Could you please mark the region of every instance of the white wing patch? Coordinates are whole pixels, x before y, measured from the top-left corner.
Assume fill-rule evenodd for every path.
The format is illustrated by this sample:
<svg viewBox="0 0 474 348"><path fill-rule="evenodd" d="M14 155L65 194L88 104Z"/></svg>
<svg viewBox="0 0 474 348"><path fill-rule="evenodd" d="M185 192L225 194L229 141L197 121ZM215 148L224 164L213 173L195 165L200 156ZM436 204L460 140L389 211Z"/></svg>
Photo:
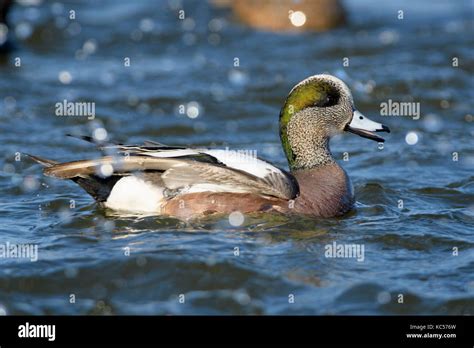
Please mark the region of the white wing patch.
<svg viewBox="0 0 474 348"><path fill-rule="evenodd" d="M237 151L239 150L221 149L206 149L183 149L146 152L146 155L161 158L174 158L193 155L206 154L211 156L231 168L237 169L258 177L263 178L272 173L283 175L281 170L267 162L257 158L257 156L252 154L245 150Z"/></svg>
<svg viewBox="0 0 474 348"><path fill-rule="evenodd" d="M192 155L197 155L203 151L197 151L193 149L179 149L177 150L169 150L153 152L146 152L146 155L154 157L163 158L176 157L180 157Z"/></svg>
<svg viewBox="0 0 474 348"><path fill-rule="evenodd" d="M244 151L240 152L238 151L217 149L215 150L205 150L201 152L211 155L216 158L227 166L236 169L241 170L258 177L263 178L272 172L283 175L280 169L275 167L269 163L259 159L255 156Z"/></svg>

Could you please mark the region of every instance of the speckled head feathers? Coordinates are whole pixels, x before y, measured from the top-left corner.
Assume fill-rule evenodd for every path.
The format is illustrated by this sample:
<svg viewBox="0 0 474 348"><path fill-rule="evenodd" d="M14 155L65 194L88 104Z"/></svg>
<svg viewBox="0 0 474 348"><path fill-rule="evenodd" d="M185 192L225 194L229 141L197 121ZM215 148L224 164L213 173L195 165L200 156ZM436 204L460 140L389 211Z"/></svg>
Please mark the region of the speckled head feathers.
<svg viewBox="0 0 474 348"><path fill-rule="evenodd" d="M297 167L297 146L302 151L304 146L308 146L309 139L302 138L311 138L311 146L315 145L325 146L329 137L334 134L343 131L345 126L351 121L354 107L352 95L346 84L336 77L325 74L312 76L298 83L290 92L280 113L280 134L283 147L291 167ZM304 151L311 151L316 149L308 148ZM287 131L291 128L292 135Z"/></svg>

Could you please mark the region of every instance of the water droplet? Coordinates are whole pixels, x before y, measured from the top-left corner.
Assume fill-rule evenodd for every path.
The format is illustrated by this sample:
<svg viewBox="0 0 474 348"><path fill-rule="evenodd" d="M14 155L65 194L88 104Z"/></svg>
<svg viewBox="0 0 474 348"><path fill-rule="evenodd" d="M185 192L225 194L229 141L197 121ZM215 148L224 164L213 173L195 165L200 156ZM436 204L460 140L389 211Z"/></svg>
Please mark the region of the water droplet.
<svg viewBox="0 0 474 348"><path fill-rule="evenodd" d="M426 130L430 132L437 132L441 130L443 126L443 123L441 119L435 114L429 114L424 117L423 121L423 125Z"/></svg>
<svg viewBox="0 0 474 348"><path fill-rule="evenodd" d="M168 0L168 4L169 8L173 10L177 10L181 8L182 8L182 4L181 0Z"/></svg>
<svg viewBox="0 0 474 348"><path fill-rule="evenodd" d="M23 179L22 188L23 190L27 192L30 192L38 189L39 185L39 183L37 179L33 176L27 176Z"/></svg>
<svg viewBox="0 0 474 348"><path fill-rule="evenodd" d="M145 115L150 113L151 109L151 107L148 103L142 102L137 107L137 108L138 113Z"/></svg>
<svg viewBox="0 0 474 348"><path fill-rule="evenodd" d="M240 304L241 305L246 305L250 304L251 300L251 299L247 292L243 290L236 290L238 291L234 291L233 296L234 300Z"/></svg>
<svg viewBox="0 0 474 348"><path fill-rule="evenodd" d="M210 87L210 91L213 98L217 101L223 101L226 97L225 92L223 88L220 84L216 83L212 83Z"/></svg>
<svg viewBox="0 0 474 348"><path fill-rule="evenodd" d="M386 291L381 291L377 296L377 302L380 304L386 304L390 302L391 298L391 297L390 293Z"/></svg>
<svg viewBox="0 0 474 348"><path fill-rule="evenodd" d="M225 22L223 19L219 18L215 18L211 20L210 20L208 24L208 27L210 31L214 32L218 32L222 30L224 26Z"/></svg>
<svg viewBox="0 0 474 348"><path fill-rule="evenodd" d="M61 3L56 2L51 5L51 10L54 15L61 15L63 13L64 9L64 5Z"/></svg>
<svg viewBox="0 0 474 348"><path fill-rule="evenodd" d="M141 40L143 36L143 32L142 31L137 29L137 30L132 31L132 34L131 32L130 36L133 41L139 41Z"/></svg>
<svg viewBox="0 0 474 348"><path fill-rule="evenodd" d="M20 22L15 28L15 33L18 38L22 40L24 40L31 36L31 35L33 31L32 25L26 22Z"/></svg>
<svg viewBox="0 0 474 348"><path fill-rule="evenodd" d="M216 46L220 44L221 39L220 35L216 33L211 33L208 37L208 42L212 45Z"/></svg>
<svg viewBox="0 0 474 348"><path fill-rule="evenodd" d="M77 268L73 267L69 267L65 269L64 273L67 278L75 278L77 276L78 272Z"/></svg>
<svg viewBox="0 0 474 348"><path fill-rule="evenodd" d="M106 140L108 135L106 129L101 127L94 129L93 133L93 137L95 141L100 142L102 142Z"/></svg>
<svg viewBox="0 0 474 348"><path fill-rule="evenodd" d="M199 103L193 101L188 103L186 109L186 113L189 118L194 119L198 117L200 113L200 107Z"/></svg>
<svg viewBox="0 0 474 348"><path fill-rule="evenodd" d="M67 32L72 36L74 36L80 34L81 30L82 30L81 25L77 22L71 22L67 28Z"/></svg>
<svg viewBox="0 0 474 348"><path fill-rule="evenodd" d="M451 143L446 140L442 139L435 142L434 146L438 152L439 152L444 155L448 153L453 150L453 148L452 143Z"/></svg>
<svg viewBox="0 0 474 348"><path fill-rule="evenodd" d="M62 84L70 84L72 81L72 75L67 71L61 71L58 76L59 80Z"/></svg>
<svg viewBox="0 0 474 348"><path fill-rule="evenodd" d="M6 163L3 167L3 172L8 175L8 174L12 174L15 173L15 168L12 164L8 163Z"/></svg>
<svg viewBox="0 0 474 348"><path fill-rule="evenodd" d="M211 255L209 256L205 259L205 261L206 265L211 266L213 266L217 264L217 260L215 256Z"/></svg>
<svg viewBox="0 0 474 348"><path fill-rule="evenodd" d="M230 213L228 218L229 220L230 225L237 227L242 225L245 219L244 215L240 212L239 211L235 211L231 213Z"/></svg>
<svg viewBox="0 0 474 348"><path fill-rule="evenodd" d="M187 46L191 46L195 44L197 40L197 38L195 34L193 33L187 33L183 35L183 41Z"/></svg>
<svg viewBox="0 0 474 348"><path fill-rule="evenodd" d="M102 164L99 168L99 174L100 176L105 178L106 177L110 177L114 172L113 166L110 164Z"/></svg>
<svg viewBox="0 0 474 348"><path fill-rule="evenodd" d="M14 110L16 106L16 99L12 96L8 96L4 98L4 104L7 111L14 111Z"/></svg>
<svg viewBox="0 0 474 348"><path fill-rule="evenodd" d="M102 225L105 231L110 232L112 232L115 228L115 222L111 220L105 220Z"/></svg>
<svg viewBox="0 0 474 348"><path fill-rule="evenodd" d="M192 30L195 28L195 21L191 18L187 18L182 22L182 26L183 30L187 31L191 31Z"/></svg>
<svg viewBox="0 0 474 348"><path fill-rule="evenodd" d="M68 23L65 17L56 17L54 21L55 22L55 26L59 29L64 29Z"/></svg>
<svg viewBox="0 0 474 348"><path fill-rule="evenodd" d="M440 104L441 108L446 109L450 107L450 102L447 100L441 100Z"/></svg>
<svg viewBox="0 0 474 348"><path fill-rule="evenodd" d="M127 102L129 106L134 106L138 105L139 101L139 98L135 95L129 95L127 99Z"/></svg>
<svg viewBox="0 0 474 348"><path fill-rule="evenodd" d="M0 316L4 316L7 315L7 311L6 307L1 304L0 305Z"/></svg>
<svg viewBox="0 0 474 348"><path fill-rule="evenodd" d="M305 24L307 19L305 13L301 11L291 11L289 15L289 18L292 25L296 27L300 27L304 25Z"/></svg>
<svg viewBox="0 0 474 348"><path fill-rule="evenodd" d="M237 69L232 69L229 73L228 77L230 82L235 85L241 86L246 84L248 82L248 78L247 74Z"/></svg>
<svg viewBox="0 0 474 348"><path fill-rule="evenodd" d="M72 218L72 214L70 209L68 208L62 208L59 212L59 217L62 223L66 223L70 222Z"/></svg>
<svg viewBox="0 0 474 348"><path fill-rule="evenodd" d="M207 128L206 123L197 121L193 124L193 128L196 132L200 133L205 132Z"/></svg>
<svg viewBox="0 0 474 348"><path fill-rule="evenodd" d="M0 45L4 44L7 40L8 36L8 28L5 24L1 23L0 24Z"/></svg>
<svg viewBox="0 0 474 348"><path fill-rule="evenodd" d="M147 261L146 257L142 256L138 256L136 260L136 264L140 267L144 267L147 263Z"/></svg>
<svg viewBox="0 0 474 348"><path fill-rule="evenodd" d="M97 47L97 43L94 39L90 39L86 41L85 41L83 45L83 49L84 53L88 54L92 54L96 51Z"/></svg>
<svg viewBox="0 0 474 348"><path fill-rule="evenodd" d="M21 0L17 2L19 3L23 6L39 6L44 1L42 0Z"/></svg>
<svg viewBox="0 0 474 348"><path fill-rule="evenodd" d="M409 145L413 145L417 144L418 140L418 136L417 133L413 132L408 132L405 138L406 143Z"/></svg>
<svg viewBox="0 0 474 348"><path fill-rule="evenodd" d="M148 18L145 18L141 20L139 26L140 30L144 32L151 32L154 28L154 23L152 19Z"/></svg>
<svg viewBox="0 0 474 348"><path fill-rule="evenodd" d="M389 45L394 43L398 41L399 37L398 33L396 31L392 30L383 30L379 35L379 39L381 43L385 45Z"/></svg>
<svg viewBox="0 0 474 348"><path fill-rule="evenodd" d="M102 74L101 72L100 79L101 83L105 85L106 86L110 86L114 84L116 79L114 74L111 72L103 72Z"/></svg>
<svg viewBox="0 0 474 348"><path fill-rule="evenodd" d="M445 24L444 28L446 32L453 33L459 32L462 31L463 27L463 23L460 19L459 21L451 21Z"/></svg>
<svg viewBox="0 0 474 348"><path fill-rule="evenodd" d="M29 22L35 22L39 19L41 14L39 9L35 7L32 7L34 6L26 8L24 14L24 18Z"/></svg>

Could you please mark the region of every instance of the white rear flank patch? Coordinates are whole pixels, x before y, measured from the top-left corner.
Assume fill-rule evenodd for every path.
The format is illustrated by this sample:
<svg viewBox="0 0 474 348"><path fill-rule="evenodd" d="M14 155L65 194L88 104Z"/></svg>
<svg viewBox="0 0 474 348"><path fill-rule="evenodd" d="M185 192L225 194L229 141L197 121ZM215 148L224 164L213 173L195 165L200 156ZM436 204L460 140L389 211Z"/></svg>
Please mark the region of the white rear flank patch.
<svg viewBox="0 0 474 348"><path fill-rule="evenodd" d="M108 198L104 205L110 209L134 212L147 212L160 213L161 205L161 201L163 198L163 188L159 187L136 176L129 176L121 179L114 185Z"/></svg>

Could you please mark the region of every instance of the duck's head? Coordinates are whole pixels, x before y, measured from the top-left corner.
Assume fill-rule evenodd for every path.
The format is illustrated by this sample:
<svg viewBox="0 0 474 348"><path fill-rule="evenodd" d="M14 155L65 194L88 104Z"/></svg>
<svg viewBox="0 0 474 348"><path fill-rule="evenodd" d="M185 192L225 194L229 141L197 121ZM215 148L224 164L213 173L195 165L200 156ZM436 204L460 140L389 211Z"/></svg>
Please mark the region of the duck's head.
<svg viewBox="0 0 474 348"><path fill-rule="evenodd" d="M378 142L384 142L383 138L374 132L389 132L389 128L379 123L372 121L356 110L350 90L344 82L331 75L322 74L312 76L297 84L290 92L280 113L280 134L283 146L291 169L304 169L326 164L333 160L329 151L328 143L331 136L347 131Z"/></svg>

